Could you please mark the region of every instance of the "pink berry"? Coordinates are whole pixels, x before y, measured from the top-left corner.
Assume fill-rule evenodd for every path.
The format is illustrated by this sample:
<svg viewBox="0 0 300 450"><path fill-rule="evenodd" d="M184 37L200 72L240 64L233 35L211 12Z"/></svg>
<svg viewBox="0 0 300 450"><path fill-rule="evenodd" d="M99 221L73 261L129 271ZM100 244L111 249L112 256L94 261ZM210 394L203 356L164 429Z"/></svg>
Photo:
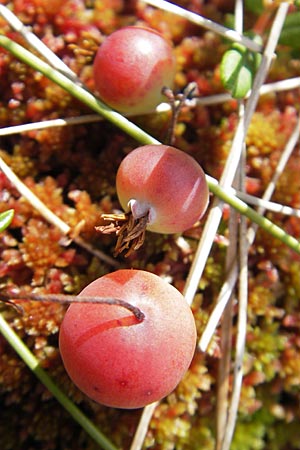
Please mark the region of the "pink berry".
<svg viewBox="0 0 300 450"><path fill-rule="evenodd" d="M126 212L131 210L134 219L138 219L148 214L147 230L162 233L173 233L182 232L193 226L201 217L207 208L209 193L204 172L194 158L180 150L166 145L146 145L133 150L124 158L119 167L116 180L117 192L121 205Z"/></svg>
<svg viewBox="0 0 300 450"><path fill-rule="evenodd" d="M166 100L161 93L163 87L172 88L175 72L175 60L171 45L155 30L143 27L128 26L117 30L108 37L99 48L94 61L94 81L101 99L110 106L120 112L137 114L149 112L155 109L158 104Z"/></svg>
<svg viewBox="0 0 300 450"><path fill-rule="evenodd" d="M84 303L72 304L67 311L60 329L59 344L64 365L71 379L85 394L97 402L109 406L129 409L142 407L167 395L177 386L189 366L195 350L196 338L195 322L190 308L182 295L173 287L156 275L140 270L120 270L99 278L87 286L80 295L111 297L124 300L140 309L146 315L140 323L133 314L120 306L114 305Z"/></svg>

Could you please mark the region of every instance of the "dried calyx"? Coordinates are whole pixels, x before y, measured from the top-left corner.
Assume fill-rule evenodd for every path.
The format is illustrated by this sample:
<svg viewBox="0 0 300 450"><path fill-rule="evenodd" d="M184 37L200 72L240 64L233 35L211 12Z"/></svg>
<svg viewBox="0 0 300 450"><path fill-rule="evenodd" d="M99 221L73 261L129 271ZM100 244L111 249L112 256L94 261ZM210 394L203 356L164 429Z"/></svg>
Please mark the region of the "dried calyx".
<svg viewBox="0 0 300 450"><path fill-rule="evenodd" d="M137 250L144 244L146 228L149 221L149 212L138 218L134 218L132 211L126 213L114 214L102 214L101 218L106 221L110 221L111 222L107 225L95 227L96 230L104 234L110 234L115 233L117 237L117 241L115 246L114 255L115 257L124 251L126 251L125 256L127 257Z"/></svg>

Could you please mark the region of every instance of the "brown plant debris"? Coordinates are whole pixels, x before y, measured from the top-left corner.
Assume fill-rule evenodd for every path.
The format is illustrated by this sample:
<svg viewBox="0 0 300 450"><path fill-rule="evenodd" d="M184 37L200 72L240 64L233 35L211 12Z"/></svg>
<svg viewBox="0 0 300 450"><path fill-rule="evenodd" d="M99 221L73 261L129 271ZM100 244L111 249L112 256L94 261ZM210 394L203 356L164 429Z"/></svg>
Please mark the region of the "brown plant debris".
<svg viewBox="0 0 300 450"><path fill-rule="evenodd" d="M126 250L125 256L127 257L137 250L143 245L145 238L145 234L148 221L148 214L137 219L134 218L132 212L116 214L102 214L101 217L103 220L112 222L108 225L94 227L96 230L104 234L108 234L115 233L118 238L115 246L114 255L116 256Z"/></svg>

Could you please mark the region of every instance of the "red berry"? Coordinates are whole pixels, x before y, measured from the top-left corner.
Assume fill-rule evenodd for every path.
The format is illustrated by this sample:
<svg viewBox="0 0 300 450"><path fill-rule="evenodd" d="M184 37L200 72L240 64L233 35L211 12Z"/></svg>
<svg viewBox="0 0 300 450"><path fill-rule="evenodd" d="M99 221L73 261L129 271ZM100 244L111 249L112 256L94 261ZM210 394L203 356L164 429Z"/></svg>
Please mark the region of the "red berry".
<svg viewBox="0 0 300 450"><path fill-rule="evenodd" d="M119 270L95 280L82 291L80 295L111 297L124 300L140 309L146 317L140 323L133 314L120 306L114 305L82 303L72 304L67 311L60 329L59 344L64 365L71 379L84 393L94 400L105 405L120 408L138 408L161 399L172 391L177 385L188 368L194 353L196 341L196 332L194 319L191 310L183 296L173 287L156 275L141 270Z"/></svg>
<svg viewBox="0 0 300 450"><path fill-rule="evenodd" d="M117 192L121 205L125 211L131 210L133 217L137 219L148 214L147 230L162 233L173 233L182 232L193 226L203 215L207 207L209 193L204 172L194 158L180 150L166 145L146 145L133 150L124 158L119 167L116 180Z"/></svg>
<svg viewBox="0 0 300 450"><path fill-rule="evenodd" d="M172 88L175 72L175 61L171 46L157 31L147 28L129 26L118 30L110 35L99 48L94 61L94 81L101 99L111 107L121 112L137 114L149 112L155 109L158 104L165 100L161 93L162 87Z"/></svg>

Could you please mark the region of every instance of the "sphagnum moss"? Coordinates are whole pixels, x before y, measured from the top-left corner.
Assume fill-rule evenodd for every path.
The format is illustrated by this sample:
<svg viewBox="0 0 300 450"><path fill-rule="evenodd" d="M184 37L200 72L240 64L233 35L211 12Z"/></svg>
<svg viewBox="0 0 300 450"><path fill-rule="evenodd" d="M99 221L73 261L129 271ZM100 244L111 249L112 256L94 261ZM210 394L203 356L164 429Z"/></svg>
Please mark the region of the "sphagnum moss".
<svg viewBox="0 0 300 450"><path fill-rule="evenodd" d="M236 435L232 448L250 450L260 447L279 450L299 448L299 275L299 258L281 243L261 232L249 255L250 290L249 295L249 322L245 380ZM64 220L73 227L81 220L86 221L83 231L94 244L112 254L114 242L110 236L100 237L92 230L100 214L118 208L114 184L116 169L126 153L136 146L134 141L109 124L104 122L65 129L45 130L7 137L1 143L2 154L22 179ZM183 88L187 82L196 81L201 95L216 94L222 90L218 65L227 44L220 38L168 15L131 2L100 1L93 6L71 0L65 2L21 1L6 4L77 73L90 89L94 89L91 65L97 46L107 34L122 26L138 22L157 28L174 41L178 68L176 76L177 87ZM77 292L91 280L109 271L109 267L75 245L70 245L27 204L0 173L0 210L15 209L13 225L0 236L0 267L1 283L9 287L15 285L50 293ZM2 407L0 425L4 449L83 449L96 447L63 411L20 361L2 337L0 376ZM215 394L218 361L221 357L218 331L206 355L197 352L188 374L179 387L155 412L144 448L188 450L201 448L211 450L214 445ZM91 403L70 382L63 371L57 349L57 332L64 310L61 306L26 303L24 317L8 307L2 306L5 317L66 392L120 448L129 448L140 415L139 411L131 413L108 409ZM1 71L0 125L4 126L87 113L87 109L52 83L5 52L0 52ZM286 94L272 95L261 100L252 122L246 142L248 146L247 177L255 181L258 196L267 183L289 133L300 102L298 90ZM176 132L177 145L197 159L208 173L219 178L226 159L237 121L235 100L221 105L183 110ZM184 235L178 245L177 237L147 235L144 249L121 264L152 271L166 278L182 290L201 230L200 225ZM200 334L207 320L222 276L222 264L228 236L226 212L205 274L201 282L194 312ZM280 202L299 207L298 148L279 184L275 196ZM271 81L290 76L299 76L299 62L282 48L271 70ZM220 23L225 21L224 13L232 12L232 1L212 2L207 6L191 1L183 4ZM139 124L162 140L166 124L156 127L157 116L138 118ZM299 219L286 219L271 217L299 238ZM1 32L10 33L8 25L1 19Z"/></svg>

